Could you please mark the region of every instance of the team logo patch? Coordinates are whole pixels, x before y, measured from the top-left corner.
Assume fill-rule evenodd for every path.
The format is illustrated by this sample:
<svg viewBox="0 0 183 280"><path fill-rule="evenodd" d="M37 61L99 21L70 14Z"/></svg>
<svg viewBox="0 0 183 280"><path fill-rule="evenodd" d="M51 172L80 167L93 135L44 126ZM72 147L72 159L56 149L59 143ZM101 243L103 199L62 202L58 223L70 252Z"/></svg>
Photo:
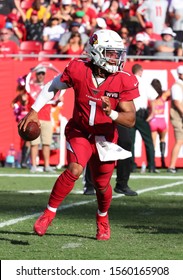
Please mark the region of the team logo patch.
<svg viewBox="0 0 183 280"><path fill-rule="evenodd" d="M94 35L90 37L89 42L93 47L94 44L98 44L98 38L97 34L94 34Z"/></svg>
<svg viewBox="0 0 183 280"><path fill-rule="evenodd" d="M98 94L100 90L96 90L92 89L92 93L96 95L97 94Z"/></svg>
<svg viewBox="0 0 183 280"><path fill-rule="evenodd" d="M105 91L105 94L104 95L110 98L118 99L119 97L119 92L111 92Z"/></svg>

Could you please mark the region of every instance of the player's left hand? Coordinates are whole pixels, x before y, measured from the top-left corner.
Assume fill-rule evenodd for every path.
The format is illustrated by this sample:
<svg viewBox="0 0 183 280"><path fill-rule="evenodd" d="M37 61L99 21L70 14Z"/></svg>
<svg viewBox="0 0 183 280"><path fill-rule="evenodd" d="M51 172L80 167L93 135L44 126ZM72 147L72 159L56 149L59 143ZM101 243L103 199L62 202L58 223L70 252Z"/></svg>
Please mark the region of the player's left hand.
<svg viewBox="0 0 183 280"><path fill-rule="evenodd" d="M101 97L102 101L102 105L103 111L107 114L105 115L109 116L111 112L111 107L110 98L106 96L103 96Z"/></svg>

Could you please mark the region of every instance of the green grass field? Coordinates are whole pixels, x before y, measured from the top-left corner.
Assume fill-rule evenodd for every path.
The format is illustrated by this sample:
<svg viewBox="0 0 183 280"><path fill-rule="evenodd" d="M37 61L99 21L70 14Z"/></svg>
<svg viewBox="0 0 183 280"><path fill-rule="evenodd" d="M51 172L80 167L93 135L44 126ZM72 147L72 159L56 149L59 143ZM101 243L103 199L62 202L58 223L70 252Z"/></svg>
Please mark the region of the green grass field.
<svg viewBox="0 0 183 280"><path fill-rule="evenodd" d="M1 242L0 253L1 260L113 260L183 260L183 244L182 240L183 232L183 173L181 170L174 175L162 170L160 174L152 174L147 173L143 175L137 172L132 174L130 180L130 187L138 192L138 197L129 197L113 193L113 199L109 213L111 228L111 239L108 241L96 241L95 236L96 232L95 215L97 207L95 196L84 196L82 193L83 187L82 182L82 178L78 180L73 191L65 200L59 209L55 220L45 236L39 237L33 233L33 225L36 219L46 206L51 189L59 173L52 175L43 173L39 174L31 174L28 170L5 168L0 168L0 238ZM111 182L113 188L115 184L115 172Z"/></svg>

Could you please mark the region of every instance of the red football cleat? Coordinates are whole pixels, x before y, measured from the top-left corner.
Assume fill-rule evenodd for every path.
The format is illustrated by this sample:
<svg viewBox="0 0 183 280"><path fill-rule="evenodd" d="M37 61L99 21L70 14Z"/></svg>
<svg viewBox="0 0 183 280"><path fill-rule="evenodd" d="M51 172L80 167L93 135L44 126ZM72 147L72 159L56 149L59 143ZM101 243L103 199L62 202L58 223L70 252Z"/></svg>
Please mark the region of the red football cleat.
<svg viewBox="0 0 183 280"><path fill-rule="evenodd" d="M96 239L99 240L106 240L110 239L110 227L108 217L108 215L104 216L105 217L100 216L97 214L96 218L97 226L97 230Z"/></svg>
<svg viewBox="0 0 183 280"><path fill-rule="evenodd" d="M51 223L55 216L55 213L54 213L51 215L49 215L48 211L45 211L37 220L34 225L34 230L37 235L42 236L46 233L47 229Z"/></svg>

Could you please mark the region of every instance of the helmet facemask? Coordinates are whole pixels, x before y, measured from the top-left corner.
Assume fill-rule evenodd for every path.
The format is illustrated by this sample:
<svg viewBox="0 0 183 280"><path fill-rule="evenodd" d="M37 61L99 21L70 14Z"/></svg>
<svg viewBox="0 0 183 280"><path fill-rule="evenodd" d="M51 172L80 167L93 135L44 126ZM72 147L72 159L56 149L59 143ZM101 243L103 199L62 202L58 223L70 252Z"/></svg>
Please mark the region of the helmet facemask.
<svg viewBox="0 0 183 280"><path fill-rule="evenodd" d="M105 67L105 70L111 73L114 73L118 71L121 71L124 65L123 66L125 59L126 55L126 51L125 50L109 48L104 48L103 53L103 57L105 58L101 59L104 61L105 59L105 62L103 66Z"/></svg>

